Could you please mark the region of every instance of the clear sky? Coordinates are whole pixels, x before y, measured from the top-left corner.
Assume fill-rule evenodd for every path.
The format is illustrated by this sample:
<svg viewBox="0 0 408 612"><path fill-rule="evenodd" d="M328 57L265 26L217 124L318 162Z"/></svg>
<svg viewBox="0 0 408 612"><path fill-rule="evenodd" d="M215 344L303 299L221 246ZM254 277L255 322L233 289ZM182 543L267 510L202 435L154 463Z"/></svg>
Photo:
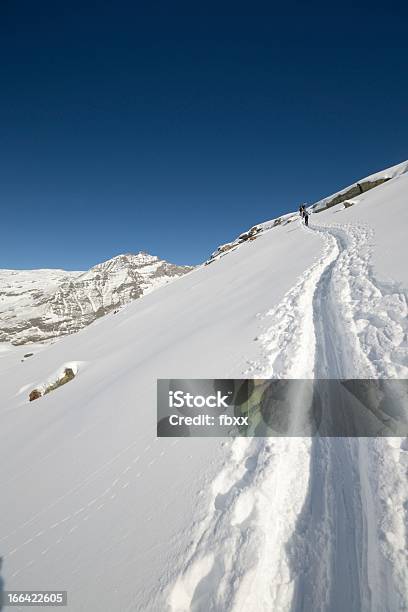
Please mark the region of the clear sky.
<svg viewBox="0 0 408 612"><path fill-rule="evenodd" d="M300 201L314 201L364 176L408 158L408 24L406 3L360 4L295 2L181 2L97 1L1 0L0 5L0 199L1 217L0 268L61 267L80 270L120 253L144 250L177 263L197 263L207 257L219 243L229 241L249 226L297 207Z"/></svg>

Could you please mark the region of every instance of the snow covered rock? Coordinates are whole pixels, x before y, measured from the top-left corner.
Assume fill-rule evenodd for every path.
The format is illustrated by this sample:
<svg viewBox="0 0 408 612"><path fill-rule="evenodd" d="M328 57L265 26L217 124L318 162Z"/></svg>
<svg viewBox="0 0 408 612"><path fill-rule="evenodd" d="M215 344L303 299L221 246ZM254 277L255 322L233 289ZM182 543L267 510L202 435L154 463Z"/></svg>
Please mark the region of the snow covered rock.
<svg viewBox="0 0 408 612"><path fill-rule="evenodd" d="M234 241L219 246L216 251L212 253L211 257L205 262L206 265L213 262L215 260L224 255L228 252L235 249L239 245L244 242L254 240L264 229L262 225L258 225L251 227L248 231L241 233ZM280 219L276 219L275 221L280 223ZM278 223L275 223L276 226Z"/></svg>
<svg viewBox="0 0 408 612"><path fill-rule="evenodd" d="M29 393L29 402L33 401L55 390L69 382L75 378L77 369L76 367L65 367L59 375L53 380L47 383L36 388Z"/></svg>
<svg viewBox="0 0 408 612"><path fill-rule="evenodd" d="M240 245L245 242L254 240L264 231L283 225L287 224L298 218L297 214L290 213L281 216L270 221L253 226L248 231L241 233L234 241L219 246L217 249L205 263L207 265L218 259L233 250L234 250Z"/></svg>

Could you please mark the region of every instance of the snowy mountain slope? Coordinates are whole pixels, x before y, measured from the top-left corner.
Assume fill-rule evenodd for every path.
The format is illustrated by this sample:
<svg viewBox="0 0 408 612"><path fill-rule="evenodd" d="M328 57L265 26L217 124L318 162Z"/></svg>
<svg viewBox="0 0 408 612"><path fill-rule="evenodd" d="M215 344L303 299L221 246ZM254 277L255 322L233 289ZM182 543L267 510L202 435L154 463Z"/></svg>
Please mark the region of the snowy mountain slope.
<svg viewBox="0 0 408 612"><path fill-rule="evenodd" d="M92 268L85 272L69 272L61 270L32 270L28 271L0 270L0 341L18 344L48 340L59 336L78 331L99 317L143 295L192 269L187 266L178 266L144 253L117 256Z"/></svg>
<svg viewBox="0 0 408 612"><path fill-rule="evenodd" d="M259 344L255 339L260 327L260 315L281 299L302 272L319 255L320 239L303 236L299 227L294 229L300 240L293 242L292 234L283 229L273 241L266 235L243 245L229 257L195 271L125 307L117 315L104 317L75 335L63 339L22 363L12 349L2 363L9 368L0 379L1 399L0 477L6 492L1 499L0 553L4 556L3 575L8 589L21 584L64 585L69 589L73 610L98 610L102 584L107 609L125 610L135 601L135 609L160 611L162 604L150 604L161 576L164 580L173 563L174 547L184 550L190 536L191 511L196 504L195 493L206 486L225 459L221 440L180 440L179 445L167 439L155 441L155 381L159 376L236 376L252 366L247 362L259 354ZM28 391L72 361L78 362L79 373L73 382L29 405ZM293 253L284 275L279 275L281 263L290 248ZM15 508L15 500L24 490L24 503ZM203 511L194 511L197 519Z"/></svg>
<svg viewBox="0 0 408 612"><path fill-rule="evenodd" d="M408 608L406 540L408 439L323 439L237 441L233 443L230 458L213 483L208 512L186 557L185 567L173 584L168 600L171 610L395 610ZM272 325L261 338L269 356L267 364L261 359L254 370L258 376L373 377L408 377L408 353L407 286L399 282L405 279L406 244L396 241L400 231L395 222L406 227L408 221L404 199L408 176L365 195L360 207L345 210L340 207L313 218L325 223L304 233L319 233L326 244L322 260L305 273L280 304L268 313ZM384 246L394 239L393 251L384 253ZM384 207L393 220L383 225ZM381 262L381 275L377 265L371 268L371 248L375 262ZM222 509L217 501L219 495L224 499Z"/></svg>
<svg viewBox="0 0 408 612"><path fill-rule="evenodd" d="M33 318L46 312L46 296L52 296L61 284L68 283L83 273L52 269L42 270L0 270L0 340L4 342L18 339L20 328L32 328L33 324L27 323L27 319Z"/></svg>
<svg viewBox="0 0 408 612"><path fill-rule="evenodd" d="M0 535L0 555L4 557L2 573L6 589L67 588L70 610L99 610L102 595L105 609L168 612L316 610L328 611L361 610L391 611L408 609L408 573L406 552L408 443L402 438L356 439L311 438L267 439L155 439L156 378L261 376L266 377L408 376L406 242L401 238L408 224L405 202L408 176L403 174L364 194L350 209L339 204L312 217L309 231L297 221L267 229L254 240L241 243L226 255L125 307L115 316L102 317L86 328L20 362L23 347L4 346L0 357L0 478L2 483ZM72 382L30 404L27 393L59 372L69 363L75 363L79 371Z"/></svg>

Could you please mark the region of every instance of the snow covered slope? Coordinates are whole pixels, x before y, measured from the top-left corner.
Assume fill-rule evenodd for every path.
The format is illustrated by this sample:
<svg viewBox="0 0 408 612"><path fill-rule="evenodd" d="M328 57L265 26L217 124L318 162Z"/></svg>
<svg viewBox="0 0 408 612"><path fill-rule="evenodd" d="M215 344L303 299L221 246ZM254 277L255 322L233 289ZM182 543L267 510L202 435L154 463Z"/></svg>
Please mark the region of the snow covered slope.
<svg viewBox="0 0 408 612"><path fill-rule="evenodd" d="M101 316L135 299L181 275L192 269L188 266L177 266L143 252L134 255L130 254L120 255L93 267L86 272L71 272L60 270L0 270L0 342L11 342L18 344L47 340L77 331Z"/></svg>
<svg viewBox="0 0 408 612"><path fill-rule="evenodd" d="M408 441L400 438L358 439L315 438L237 439L155 439L156 379L192 377L408 377L406 240L408 174L403 174L361 195L351 208L340 204L311 217L309 230L297 220L287 224L267 224L254 240L242 242L225 255L133 303L48 347L33 348L34 355L21 362L24 347L4 345L0 358L0 464L1 496L0 551L5 589L67 589L71 611L105 610L164 612L346 611L391 611L408 609L408 573L406 547ZM29 390L53 378L70 364L77 373L74 381L29 404Z"/></svg>

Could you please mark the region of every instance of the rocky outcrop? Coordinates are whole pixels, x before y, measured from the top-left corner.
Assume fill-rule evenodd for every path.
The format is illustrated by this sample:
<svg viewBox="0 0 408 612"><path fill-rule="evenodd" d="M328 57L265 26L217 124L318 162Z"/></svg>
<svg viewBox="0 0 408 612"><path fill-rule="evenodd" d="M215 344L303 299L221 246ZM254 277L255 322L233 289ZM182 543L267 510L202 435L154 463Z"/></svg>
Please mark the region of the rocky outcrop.
<svg viewBox="0 0 408 612"><path fill-rule="evenodd" d="M241 243L254 240L262 231L262 227L258 225L254 226L247 231L239 235L237 239L230 243L227 243L219 246L217 249L205 263L207 265L224 255L228 252L238 247Z"/></svg>
<svg viewBox="0 0 408 612"><path fill-rule="evenodd" d="M363 193L372 189L386 182L391 179L388 177L385 177L381 178L376 179L378 180L366 181L362 181L358 183L357 183L361 192L362 193Z"/></svg>
<svg viewBox="0 0 408 612"><path fill-rule="evenodd" d="M238 240L238 242L241 242L255 238L261 231L262 229L261 227L257 225L258 226L254 226L247 231L239 235Z"/></svg>
<svg viewBox="0 0 408 612"><path fill-rule="evenodd" d="M349 188L337 194L331 198L324 200L324 205L316 207L315 212L320 212L352 198L353 198L390 180L390 177L384 177L374 180L367 180L359 182L353 185Z"/></svg>
<svg viewBox="0 0 408 612"><path fill-rule="evenodd" d="M247 231L240 234L237 239L232 242L220 245L217 249L205 263L207 265L212 263L233 250L239 247L242 243L255 240L261 233L282 225L286 225L296 219L298 219L298 214L290 213L274 219L265 223L259 224L252 227Z"/></svg>
<svg viewBox="0 0 408 612"><path fill-rule="evenodd" d="M62 375L54 382L47 385L45 389L44 394L46 394L60 387L74 379L75 375L75 374L72 368L65 368Z"/></svg>
<svg viewBox="0 0 408 612"><path fill-rule="evenodd" d="M31 391L29 395L29 400L30 402L40 398L42 395L41 391L37 389L35 389Z"/></svg>
<svg viewBox="0 0 408 612"><path fill-rule="evenodd" d="M56 380L45 385L44 388L37 388L31 391L29 395L29 402L33 401L49 393L66 384L75 378L75 374L73 369L69 367L66 367L63 372Z"/></svg>
<svg viewBox="0 0 408 612"><path fill-rule="evenodd" d="M349 208L355 204L356 204L356 201L352 200L346 200L343 202L344 208Z"/></svg>

